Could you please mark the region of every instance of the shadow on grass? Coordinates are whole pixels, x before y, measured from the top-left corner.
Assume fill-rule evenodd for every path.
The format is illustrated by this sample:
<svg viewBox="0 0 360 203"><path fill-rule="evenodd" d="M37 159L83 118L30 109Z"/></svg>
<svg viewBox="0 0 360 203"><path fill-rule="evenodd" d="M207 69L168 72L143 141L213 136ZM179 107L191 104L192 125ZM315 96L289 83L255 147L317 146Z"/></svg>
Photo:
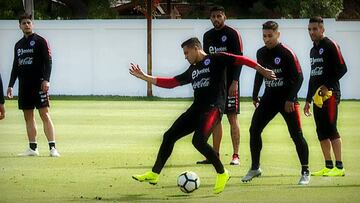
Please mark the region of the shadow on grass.
<svg viewBox="0 0 360 203"><path fill-rule="evenodd" d="M50 157L49 155L31 156L25 156L13 155L9 155L7 156L0 156L0 159L7 159L11 158L12 159L16 158L21 159L32 159L30 158L36 159L43 158L54 159L54 157Z"/></svg>
<svg viewBox="0 0 360 203"><path fill-rule="evenodd" d="M104 168L105 169L145 169L143 168L148 169L150 168L150 169L154 166L146 165L138 165L136 166L120 166L116 167ZM200 165L190 164L183 164L179 165L167 165L163 168L175 168L192 167L201 167Z"/></svg>
<svg viewBox="0 0 360 203"><path fill-rule="evenodd" d="M338 184L340 185L313 185L315 186L310 185L303 187L299 186L301 187L297 186L298 189L299 188L336 188L334 187L339 188L353 188L360 187L360 185L358 184L342 185ZM295 187L296 187L296 186L292 186Z"/></svg>
<svg viewBox="0 0 360 203"><path fill-rule="evenodd" d="M92 198L88 197L81 197L70 200L75 202L82 201L89 201L93 200L94 201L115 202L131 202L135 201L144 202L157 202L161 201L178 200L190 200L201 199L210 198L214 197L214 195L194 196L196 195L188 194L171 195L167 195L160 197L151 197L146 194L129 194L125 195L121 195L120 197L116 198L109 198L97 196Z"/></svg>

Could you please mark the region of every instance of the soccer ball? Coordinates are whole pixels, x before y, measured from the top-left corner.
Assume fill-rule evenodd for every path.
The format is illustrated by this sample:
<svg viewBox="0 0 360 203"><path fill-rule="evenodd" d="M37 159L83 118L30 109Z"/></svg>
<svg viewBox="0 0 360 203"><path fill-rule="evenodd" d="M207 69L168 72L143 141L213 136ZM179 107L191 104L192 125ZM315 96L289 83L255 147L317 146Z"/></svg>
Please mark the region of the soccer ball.
<svg viewBox="0 0 360 203"><path fill-rule="evenodd" d="M200 184L200 179L196 173L194 172L189 171L185 171L178 176L177 184L180 188L182 192L186 193L190 193L194 191L199 188Z"/></svg>

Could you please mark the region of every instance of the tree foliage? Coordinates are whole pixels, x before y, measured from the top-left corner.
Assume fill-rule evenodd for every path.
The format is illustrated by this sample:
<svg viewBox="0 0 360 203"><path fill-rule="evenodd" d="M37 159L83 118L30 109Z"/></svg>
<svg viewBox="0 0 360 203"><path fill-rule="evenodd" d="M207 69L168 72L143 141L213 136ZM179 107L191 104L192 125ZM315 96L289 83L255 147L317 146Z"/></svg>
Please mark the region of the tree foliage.
<svg viewBox="0 0 360 203"><path fill-rule="evenodd" d="M209 5L221 5L225 7L228 17L233 18L307 18L311 16L318 15L330 18L336 18L343 9L343 0L228 0L224 1L218 0L212 0L208 1L202 0L195 0L181 1L179 0L175 2L187 2L191 7L190 11L182 16L182 18L209 18L208 10ZM104 19L119 18L115 10L109 7L117 0L56 0L61 3L56 3L50 0L34 0L35 12L35 19ZM16 19L19 14L23 11L22 0L4 0L0 2L0 19ZM145 0L133 0L137 2L145 2ZM355 4L359 4L359 0L354 0ZM165 2L165 0L160 1Z"/></svg>
<svg viewBox="0 0 360 203"><path fill-rule="evenodd" d="M312 0L304 0L300 1L300 17L305 18L305 17L314 16L319 16L326 17L330 18L337 17L340 12L342 11L343 7L343 1L341 0L320 0L316 1Z"/></svg>

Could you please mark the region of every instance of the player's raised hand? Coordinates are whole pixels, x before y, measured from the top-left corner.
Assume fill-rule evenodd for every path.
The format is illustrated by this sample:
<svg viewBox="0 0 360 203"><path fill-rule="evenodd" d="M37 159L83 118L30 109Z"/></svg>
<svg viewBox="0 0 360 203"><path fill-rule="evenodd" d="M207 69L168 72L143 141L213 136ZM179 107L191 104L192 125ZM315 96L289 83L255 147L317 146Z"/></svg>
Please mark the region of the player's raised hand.
<svg viewBox="0 0 360 203"><path fill-rule="evenodd" d="M145 74L146 75L139 66L140 65L136 64L130 63L129 73L134 76L141 79L144 79Z"/></svg>

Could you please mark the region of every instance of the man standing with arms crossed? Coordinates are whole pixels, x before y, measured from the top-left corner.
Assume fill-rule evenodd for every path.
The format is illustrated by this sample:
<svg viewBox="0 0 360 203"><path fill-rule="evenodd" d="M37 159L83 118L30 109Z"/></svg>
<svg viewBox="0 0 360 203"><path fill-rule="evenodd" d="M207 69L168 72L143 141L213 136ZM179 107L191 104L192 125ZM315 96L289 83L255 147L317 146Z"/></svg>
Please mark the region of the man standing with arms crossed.
<svg viewBox="0 0 360 203"><path fill-rule="evenodd" d="M325 161L325 168L319 171L312 173L313 176L345 176L345 170L343 166L341 154L341 139L337 127L337 120L338 106L341 94L339 81L347 71L347 68L341 53L339 47L335 42L324 35L324 25L322 17L312 17L309 21L308 29L311 40L314 42L313 47L310 52L311 70L307 96L304 108L304 113L307 117L311 115L310 108L310 104L314 98L313 112L314 110L314 118L316 125L316 129ZM331 149L333 150L336 162L334 167L331 155Z"/></svg>
<svg viewBox="0 0 360 203"><path fill-rule="evenodd" d="M214 27L214 28L206 32L203 37L204 51L208 54L213 54L219 52L225 52L239 55L243 55L242 41L239 33L234 29L226 25L225 24L226 17L224 8L220 6L215 6L210 11L210 19ZM232 165L239 165L239 150L240 134L239 123L237 117L240 111L239 104L239 78L242 66L240 65L236 65L233 67L227 67L226 78L227 82L226 83L227 95L224 114L226 114L230 125L230 130L233 147L233 152L232 159L230 163ZM213 147L219 157L220 146L222 135L222 126L221 121L215 126L213 133ZM209 160L205 159L205 160L196 162L198 164L210 164Z"/></svg>
<svg viewBox="0 0 360 203"><path fill-rule="evenodd" d="M17 78L19 79L19 90L18 107L23 111L29 143L29 149L18 156L38 156L39 152L37 148L37 143L36 139L37 129L34 113L34 107L38 109L43 125L44 131L48 141L50 152L50 156L55 157L59 157L60 155L55 146L55 139L54 128L49 111L49 95L48 95L50 75L52 66L51 52L46 40L42 37L33 32L33 23L30 15L26 14L19 17L19 26L25 36L15 44L14 53L14 60L7 92L8 98L13 98L13 87Z"/></svg>

